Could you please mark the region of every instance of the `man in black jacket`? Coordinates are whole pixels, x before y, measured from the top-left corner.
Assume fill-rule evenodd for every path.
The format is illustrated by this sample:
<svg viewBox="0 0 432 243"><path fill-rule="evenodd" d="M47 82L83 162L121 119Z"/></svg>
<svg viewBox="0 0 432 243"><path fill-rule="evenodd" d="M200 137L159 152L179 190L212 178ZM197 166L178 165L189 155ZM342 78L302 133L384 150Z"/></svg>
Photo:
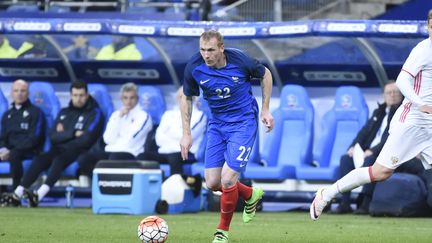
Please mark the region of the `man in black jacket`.
<svg viewBox="0 0 432 243"><path fill-rule="evenodd" d="M1 122L0 149L0 161L9 161L10 165L13 183L13 190L17 187L23 175L23 168L22 161L28 159L41 152L44 143L45 125L45 120L42 111L31 103L29 99L28 83L25 81L20 79L13 82L12 87L11 95L13 102L10 109L3 114Z"/></svg>
<svg viewBox="0 0 432 243"><path fill-rule="evenodd" d="M378 108L374 110L372 115L359 132L351 144L346 154L341 157L340 164L340 174L341 178L355 168L353 159L354 147L357 143L364 151L364 162L363 166L369 166L373 164L382 148L388 136L388 131L391 119L402 101L403 97L394 81L385 84L383 93L384 99L384 103L378 105ZM350 200L351 192L344 192L340 202L334 213L340 214L347 213L351 213L352 209L350 205ZM365 188L365 194L370 194L369 190L373 190L373 188ZM364 198L366 204L369 198Z"/></svg>
<svg viewBox="0 0 432 243"><path fill-rule="evenodd" d="M88 94L87 85L79 80L72 83L70 88L71 100L68 107L62 109L59 113L50 132L50 137L52 145L51 149L47 152L35 157L28 171L25 175L20 185L17 187L12 196L12 200L7 200L13 205L19 205L20 199L24 194L28 197L30 206L36 207L41 199L46 195L60 177L63 170L69 165L76 160L79 155L87 151L97 140L101 136L104 125L104 117L96 101ZM28 189L37 178L41 172L48 169L48 177L42 186L37 191L32 192Z"/></svg>

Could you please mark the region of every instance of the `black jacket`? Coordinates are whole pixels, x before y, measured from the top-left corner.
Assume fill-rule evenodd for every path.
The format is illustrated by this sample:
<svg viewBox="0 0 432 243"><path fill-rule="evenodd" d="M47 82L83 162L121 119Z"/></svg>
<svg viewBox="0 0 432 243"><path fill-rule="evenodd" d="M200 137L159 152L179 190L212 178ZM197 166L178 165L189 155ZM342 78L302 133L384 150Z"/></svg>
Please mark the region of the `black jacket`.
<svg viewBox="0 0 432 243"><path fill-rule="evenodd" d="M380 143L372 148L370 146L376 135L381 125L386 114L386 106L388 106L384 103L382 104L378 104L378 108L374 110L372 115L367 122L358 133L356 137L353 141L350 147L353 147L358 142L363 150L371 149L374 154L378 155L381 150L382 149L387 138L391 120L399 105L392 106L389 112L387 122L387 126L381 137Z"/></svg>
<svg viewBox="0 0 432 243"><path fill-rule="evenodd" d="M50 138L53 146L62 149L69 149L88 150L98 139L102 134L104 123L104 117L96 101L90 96L87 102L82 108L77 108L73 106L71 100L68 107L62 109L57 116L53 125L50 131ZM56 127L60 122L64 126L64 132L57 132ZM75 137L75 132L79 130L85 132L79 137Z"/></svg>
<svg viewBox="0 0 432 243"><path fill-rule="evenodd" d="M33 105L28 99L19 110L13 103L12 107L3 114L1 124L0 147L5 147L10 150L14 149L23 150L31 150L35 152L40 152L43 148L45 133L45 118L42 111L38 107Z"/></svg>

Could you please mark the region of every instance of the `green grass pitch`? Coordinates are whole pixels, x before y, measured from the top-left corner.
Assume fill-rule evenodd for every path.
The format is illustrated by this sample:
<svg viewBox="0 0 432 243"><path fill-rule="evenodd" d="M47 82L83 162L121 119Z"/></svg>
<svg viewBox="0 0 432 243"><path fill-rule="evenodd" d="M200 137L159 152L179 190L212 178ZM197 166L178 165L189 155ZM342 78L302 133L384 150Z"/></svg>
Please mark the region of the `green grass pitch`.
<svg viewBox="0 0 432 243"><path fill-rule="evenodd" d="M241 212L234 215L230 233L230 242L340 242L432 242L432 218L396 218L344 215L336 215L324 214L320 220L316 222L311 221L307 212L281 212L275 213L259 212L254 220L248 224L241 223ZM0 208L0 242L99 242L139 242L137 235L137 224L147 215L95 215L88 209L38 208ZM190 242L195 243L210 242L219 218L217 213L202 212L195 214L161 215L169 224L169 237L167 242Z"/></svg>

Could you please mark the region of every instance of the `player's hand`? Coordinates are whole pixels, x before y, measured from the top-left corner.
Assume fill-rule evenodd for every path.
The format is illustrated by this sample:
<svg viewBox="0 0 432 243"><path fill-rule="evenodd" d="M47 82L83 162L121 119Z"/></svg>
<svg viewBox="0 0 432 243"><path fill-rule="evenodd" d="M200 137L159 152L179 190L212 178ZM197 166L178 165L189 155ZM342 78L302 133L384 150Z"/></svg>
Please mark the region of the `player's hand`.
<svg viewBox="0 0 432 243"><path fill-rule="evenodd" d="M423 105L421 106L420 107L420 111L424 113L432 114L432 106L430 105Z"/></svg>
<svg viewBox="0 0 432 243"><path fill-rule="evenodd" d="M189 151L192 145L192 136L189 134L183 135L180 142L181 154L183 160L187 160L188 158Z"/></svg>
<svg viewBox="0 0 432 243"><path fill-rule="evenodd" d="M266 131L267 133L271 131L273 129L274 125L274 120L272 115L269 111L265 110L264 109L261 113L261 120L266 127Z"/></svg>
<svg viewBox="0 0 432 243"><path fill-rule="evenodd" d="M120 117L122 117L128 114L130 110L128 108L124 107L122 109L121 107L120 113Z"/></svg>
<svg viewBox="0 0 432 243"><path fill-rule="evenodd" d="M367 149L364 153L364 158L368 157L372 155L373 155L373 151L369 149Z"/></svg>
<svg viewBox="0 0 432 243"><path fill-rule="evenodd" d="M348 157L353 157L354 149L354 147L350 147L347 152L347 154L350 156Z"/></svg>
<svg viewBox="0 0 432 243"><path fill-rule="evenodd" d="M62 123L58 123L56 127L56 131L59 132L63 132L64 131L64 127Z"/></svg>
<svg viewBox="0 0 432 243"><path fill-rule="evenodd" d="M83 135L84 132L80 130L76 130L78 131L75 131L75 137L79 137Z"/></svg>

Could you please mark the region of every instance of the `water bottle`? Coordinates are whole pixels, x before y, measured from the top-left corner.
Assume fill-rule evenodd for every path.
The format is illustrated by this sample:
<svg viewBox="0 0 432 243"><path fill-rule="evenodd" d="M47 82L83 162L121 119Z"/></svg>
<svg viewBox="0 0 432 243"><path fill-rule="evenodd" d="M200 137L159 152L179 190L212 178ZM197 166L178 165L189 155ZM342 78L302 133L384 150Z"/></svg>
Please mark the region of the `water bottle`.
<svg viewBox="0 0 432 243"><path fill-rule="evenodd" d="M66 207L69 208L73 208L74 192L74 187L70 186L68 186L67 185L65 194L66 198Z"/></svg>

